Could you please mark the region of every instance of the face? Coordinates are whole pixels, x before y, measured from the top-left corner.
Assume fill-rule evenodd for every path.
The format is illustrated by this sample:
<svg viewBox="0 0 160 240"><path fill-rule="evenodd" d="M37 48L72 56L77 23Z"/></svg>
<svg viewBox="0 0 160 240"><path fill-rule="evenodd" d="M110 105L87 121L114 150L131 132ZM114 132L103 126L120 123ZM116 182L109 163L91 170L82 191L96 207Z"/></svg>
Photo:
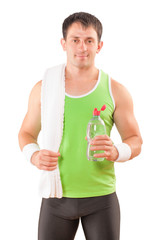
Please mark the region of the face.
<svg viewBox="0 0 160 240"><path fill-rule="evenodd" d="M64 51L66 51L67 57L67 63L68 63L79 68L87 68L93 65L94 65L94 60L96 55L101 49L103 45L103 42L98 42L98 37L96 32L93 27L84 28L80 23L73 23L69 28L67 34L66 40L62 39L61 40L61 44L63 48Z"/></svg>

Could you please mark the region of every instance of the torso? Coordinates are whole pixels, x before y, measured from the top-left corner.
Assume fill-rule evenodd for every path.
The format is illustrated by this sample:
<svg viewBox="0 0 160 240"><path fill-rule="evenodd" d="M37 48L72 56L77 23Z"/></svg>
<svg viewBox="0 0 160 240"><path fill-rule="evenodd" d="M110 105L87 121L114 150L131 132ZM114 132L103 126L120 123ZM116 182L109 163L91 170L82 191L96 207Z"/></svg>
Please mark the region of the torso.
<svg viewBox="0 0 160 240"><path fill-rule="evenodd" d="M66 89L66 93L73 96L77 94L77 99L69 96L65 96L64 115L64 124L63 135L59 151L60 151L61 155L59 159L59 167L62 178L63 194L64 197L72 197L81 198L86 197L101 196L115 191L115 180L113 163L108 161L104 161L99 164L95 162L88 161L86 156L87 142L85 139L87 129L87 125L92 116L93 108L97 107L99 111L103 105L106 104L107 108L101 115L101 116L105 123L108 136L110 136L110 132L113 125L113 120L112 116L114 109L114 105L109 90L109 77L103 72L101 72L100 77L97 76L85 82L85 80L81 78L81 84L79 79L74 79L74 84L72 80L67 79ZM78 97L78 95L83 95L88 94L84 97ZM83 171L83 180L81 177Z"/></svg>

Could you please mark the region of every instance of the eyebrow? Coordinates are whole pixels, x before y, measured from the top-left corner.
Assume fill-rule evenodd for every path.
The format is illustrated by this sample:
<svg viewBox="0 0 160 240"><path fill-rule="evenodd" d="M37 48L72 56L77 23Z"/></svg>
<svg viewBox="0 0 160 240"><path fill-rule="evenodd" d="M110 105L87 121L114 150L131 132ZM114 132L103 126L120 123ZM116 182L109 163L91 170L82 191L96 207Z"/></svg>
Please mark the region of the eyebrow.
<svg viewBox="0 0 160 240"><path fill-rule="evenodd" d="M77 39L81 37L79 37L74 35L72 35L68 38L77 38ZM92 37L88 37L85 39L93 39L94 41L94 38Z"/></svg>

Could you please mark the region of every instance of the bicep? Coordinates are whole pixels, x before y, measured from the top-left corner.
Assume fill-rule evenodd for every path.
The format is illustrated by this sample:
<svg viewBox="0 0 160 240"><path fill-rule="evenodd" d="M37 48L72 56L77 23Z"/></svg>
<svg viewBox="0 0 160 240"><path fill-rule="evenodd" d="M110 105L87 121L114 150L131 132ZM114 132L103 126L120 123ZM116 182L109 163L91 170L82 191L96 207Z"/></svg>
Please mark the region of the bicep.
<svg viewBox="0 0 160 240"><path fill-rule="evenodd" d="M116 100L116 106L114 114L114 121L118 131L121 137L122 141L130 137L135 136L140 136L140 133L138 124L134 114L133 103L132 97L131 96L127 90L121 85L117 90L117 96L115 96Z"/></svg>
<svg viewBox="0 0 160 240"><path fill-rule="evenodd" d="M135 117L133 113L125 110L124 109L123 114L118 110L117 110L114 115L114 118L115 124L120 135L122 139L122 141L130 137L135 136L140 136L138 124Z"/></svg>
<svg viewBox="0 0 160 240"><path fill-rule="evenodd" d="M31 92L29 97L28 108L27 112L24 119L21 127L21 131L25 132L31 135L36 139L40 131L41 127L41 103L40 99L41 95L41 81L34 86Z"/></svg>

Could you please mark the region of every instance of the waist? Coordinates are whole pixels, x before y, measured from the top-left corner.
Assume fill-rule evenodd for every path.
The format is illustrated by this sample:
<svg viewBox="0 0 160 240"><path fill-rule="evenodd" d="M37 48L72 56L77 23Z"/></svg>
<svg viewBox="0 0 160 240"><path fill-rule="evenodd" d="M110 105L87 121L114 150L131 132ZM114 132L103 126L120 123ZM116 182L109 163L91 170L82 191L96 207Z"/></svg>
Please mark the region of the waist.
<svg viewBox="0 0 160 240"><path fill-rule="evenodd" d="M55 198L42 199L43 206L50 209L53 213L55 215L72 219L76 218L78 216L80 217L97 211L102 209L111 207L113 205L117 202L117 197L116 192L113 192L113 193L106 195L96 197L78 198L74 198L62 197L61 199Z"/></svg>

